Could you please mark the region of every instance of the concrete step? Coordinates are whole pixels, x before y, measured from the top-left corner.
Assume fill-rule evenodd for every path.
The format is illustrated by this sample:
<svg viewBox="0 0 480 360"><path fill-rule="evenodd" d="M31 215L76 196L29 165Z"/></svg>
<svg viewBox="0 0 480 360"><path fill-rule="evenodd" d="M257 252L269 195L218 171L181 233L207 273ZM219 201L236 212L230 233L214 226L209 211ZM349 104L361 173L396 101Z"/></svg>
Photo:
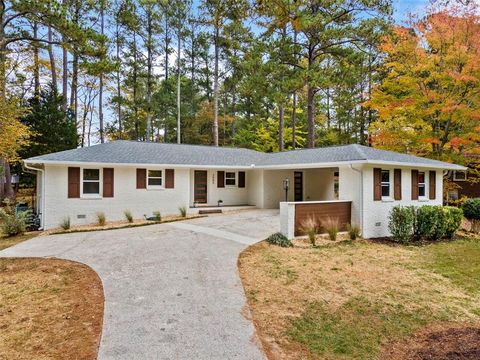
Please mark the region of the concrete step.
<svg viewBox="0 0 480 360"><path fill-rule="evenodd" d="M199 210L199 212L197 212L201 215L208 214L215 214L222 213L222 209L205 209L203 210Z"/></svg>

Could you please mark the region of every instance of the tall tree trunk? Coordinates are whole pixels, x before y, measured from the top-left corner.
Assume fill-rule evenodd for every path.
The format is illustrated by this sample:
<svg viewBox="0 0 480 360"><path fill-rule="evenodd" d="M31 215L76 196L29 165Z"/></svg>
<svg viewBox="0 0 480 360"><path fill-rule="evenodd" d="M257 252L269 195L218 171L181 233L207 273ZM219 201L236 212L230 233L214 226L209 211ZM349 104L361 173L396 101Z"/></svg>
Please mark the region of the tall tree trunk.
<svg viewBox="0 0 480 360"><path fill-rule="evenodd" d="M295 149L296 149L296 118L297 98L297 94L296 89L293 94L292 105L292 115L291 119L292 127L292 148Z"/></svg>
<svg viewBox="0 0 480 360"><path fill-rule="evenodd" d="M67 40L65 36L62 36L63 45L62 48L62 93L64 104L64 110L68 109L67 108L68 100L68 52L66 46L66 44ZM65 7L67 7L67 0L63 0L61 4ZM52 63L52 59L54 59L53 54L53 50L52 53L50 57ZM55 79L56 79L56 75L55 74ZM52 76L53 78L53 74L52 72ZM56 84L56 80L55 81Z"/></svg>
<svg viewBox="0 0 480 360"><path fill-rule="evenodd" d="M164 50L165 54L164 63L164 68L165 84L167 84L168 86L169 68L169 41L170 43L169 36L169 18L167 13L165 13L165 23ZM168 106L164 111L165 115L164 126L164 142L168 142L168 121L169 117L168 110Z"/></svg>
<svg viewBox="0 0 480 360"><path fill-rule="evenodd" d="M34 79L34 96L38 98L40 94L40 76L39 53L38 42L33 42L33 49L34 67L33 71ZM38 26L37 22L34 22L33 27L33 37L36 39L38 36Z"/></svg>
<svg viewBox="0 0 480 360"><path fill-rule="evenodd" d="M284 151L284 105L280 103L279 110L279 144L278 142L279 147L279 151Z"/></svg>
<svg viewBox="0 0 480 360"><path fill-rule="evenodd" d="M11 199L15 198L14 197L14 193L11 180L12 180L11 175L10 165L7 159L4 163L4 168L5 168L4 172L5 176L5 189L4 198Z"/></svg>
<svg viewBox="0 0 480 360"><path fill-rule="evenodd" d="M120 35L119 14L117 14L116 25L116 51L117 69L116 73L117 91L117 112L118 122L120 137L122 137L122 131L123 133L122 124L122 120L121 97L121 84L120 61L121 63L120 56Z"/></svg>
<svg viewBox="0 0 480 360"><path fill-rule="evenodd" d="M153 52L152 45L153 47L152 30L152 10L150 5L147 10L147 73L147 80L146 99L147 105L146 128L146 141L152 141L152 131L151 108L152 80Z"/></svg>
<svg viewBox="0 0 480 360"><path fill-rule="evenodd" d="M104 78L103 72L101 72L99 78L99 102L98 106L99 106L98 112L99 116L99 128L100 142L104 144L104 126L103 105L103 76ZM104 35L104 5L102 1L100 12L100 16L101 34Z"/></svg>
<svg viewBox="0 0 480 360"><path fill-rule="evenodd" d="M0 1L0 99L5 102L6 98L6 71L7 71L6 67L7 55L6 38L4 26L6 5L5 1ZM0 177L0 187L1 195L3 195L3 183L1 175ZM0 167L2 167L2 162L1 164L2 159L0 157ZM0 195L0 201L2 198Z"/></svg>
<svg viewBox="0 0 480 360"><path fill-rule="evenodd" d="M314 137L315 127L314 129L315 123L314 119L315 115L315 109L314 105L315 89L309 84L307 84L307 148L315 148L315 141Z"/></svg>
<svg viewBox="0 0 480 360"><path fill-rule="evenodd" d="M74 50L72 65L72 81L71 85L70 102L70 107L73 113L75 123L77 120L77 106L78 102L77 101L78 79L78 65L79 59L78 55Z"/></svg>
<svg viewBox="0 0 480 360"><path fill-rule="evenodd" d="M191 42L192 46L191 51L191 77L190 94L191 106L192 116L195 120L196 114L196 110L195 95L194 97L195 91L195 64L196 66L195 59L196 54L195 49L195 27L193 23L192 22L191 35Z"/></svg>
<svg viewBox="0 0 480 360"><path fill-rule="evenodd" d="M136 31L134 31L133 34L133 46L134 56L133 77L133 96L134 118L134 123L136 140L139 140L139 125L138 116L137 95L137 48L136 35Z"/></svg>
<svg viewBox="0 0 480 360"><path fill-rule="evenodd" d="M48 50L48 57L50 60L50 71L52 75L52 83L53 91L57 92L57 65L55 59L55 55L53 52L53 48L52 44L48 44L47 48ZM49 26L48 29L48 41L53 41L53 31L51 26Z"/></svg>
<svg viewBox="0 0 480 360"><path fill-rule="evenodd" d="M215 56L214 61L214 108L213 131L213 140L214 146L219 146L218 125L218 101L219 93L218 95L219 85L219 26L217 22L214 31L215 31L214 38L214 52Z"/></svg>
<svg viewBox="0 0 480 360"><path fill-rule="evenodd" d="M177 143L180 144L181 142L181 70L180 66L181 64L180 58L181 44L181 34L180 27L177 32Z"/></svg>

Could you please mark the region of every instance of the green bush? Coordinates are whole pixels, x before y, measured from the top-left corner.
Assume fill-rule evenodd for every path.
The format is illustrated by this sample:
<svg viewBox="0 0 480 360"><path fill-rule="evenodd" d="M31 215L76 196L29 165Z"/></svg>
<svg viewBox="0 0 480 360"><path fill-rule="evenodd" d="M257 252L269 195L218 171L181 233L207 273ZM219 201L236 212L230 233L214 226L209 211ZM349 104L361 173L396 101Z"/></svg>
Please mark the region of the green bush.
<svg viewBox="0 0 480 360"><path fill-rule="evenodd" d="M133 216L130 210L128 210L128 209L124 211L124 215L128 222L131 223L133 222Z"/></svg>
<svg viewBox="0 0 480 360"><path fill-rule="evenodd" d="M61 221L60 226L63 230L69 230L71 226L71 224L70 217L68 216Z"/></svg>
<svg viewBox="0 0 480 360"><path fill-rule="evenodd" d="M269 244L284 247L292 247L293 245L289 239L286 236L279 232L278 232L269 236L266 240Z"/></svg>
<svg viewBox="0 0 480 360"><path fill-rule="evenodd" d="M394 240L403 243L409 243L413 238L415 233L416 215L415 217L416 212L415 207L411 206L402 206L398 205L393 207L389 215L389 222L388 227L391 234Z"/></svg>
<svg viewBox="0 0 480 360"><path fill-rule="evenodd" d="M187 210L185 206L180 207L178 208L180 213L181 217L186 217L187 215Z"/></svg>
<svg viewBox="0 0 480 360"><path fill-rule="evenodd" d="M449 214L448 211L444 210L443 206L439 206L425 205L418 208L417 217L418 229L418 233L420 238L432 240L439 240L446 237L449 218Z"/></svg>
<svg viewBox="0 0 480 360"><path fill-rule="evenodd" d="M447 221L446 232L445 236L450 239L453 238L456 232L459 228L463 219L463 210L459 208L455 207L447 206L443 208L448 212Z"/></svg>
<svg viewBox="0 0 480 360"><path fill-rule="evenodd" d="M106 217L104 213L103 212L99 212L96 214L97 218L97 222L99 226L105 226L106 222Z"/></svg>
<svg viewBox="0 0 480 360"><path fill-rule="evenodd" d="M474 199L470 199L466 200L462 206L462 209L465 217L471 222L472 226L472 231L476 232L480 232L480 198L472 198Z"/></svg>
<svg viewBox="0 0 480 360"><path fill-rule="evenodd" d="M26 231L26 221L31 211L16 212L13 207L7 204L4 208L0 208L0 219L2 222L0 225L1 231L4 235L9 236L14 236L22 234Z"/></svg>
<svg viewBox="0 0 480 360"><path fill-rule="evenodd" d="M347 224L347 231L349 235L350 240L356 240L359 236L360 238L361 231L360 226L355 224Z"/></svg>

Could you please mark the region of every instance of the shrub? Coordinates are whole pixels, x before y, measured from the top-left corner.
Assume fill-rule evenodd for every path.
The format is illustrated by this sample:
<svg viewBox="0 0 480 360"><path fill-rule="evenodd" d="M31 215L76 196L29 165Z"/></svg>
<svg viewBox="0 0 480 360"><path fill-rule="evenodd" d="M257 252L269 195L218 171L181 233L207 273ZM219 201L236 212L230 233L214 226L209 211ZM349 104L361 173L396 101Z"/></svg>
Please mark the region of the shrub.
<svg viewBox="0 0 480 360"><path fill-rule="evenodd" d="M133 221L133 216L130 210L129 211L128 209L124 211L125 218L126 218L129 223L132 223Z"/></svg>
<svg viewBox="0 0 480 360"><path fill-rule="evenodd" d="M479 233L480 231L480 198L473 198L475 199L470 199L466 200L462 206L462 209L465 217L470 221L472 225L471 230L474 232Z"/></svg>
<svg viewBox="0 0 480 360"><path fill-rule="evenodd" d="M71 224L70 217L68 216L61 221L60 226L63 230L69 230L71 226Z"/></svg>
<svg viewBox="0 0 480 360"><path fill-rule="evenodd" d="M3 234L7 236L14 236L22 234L26 231L26 221L31 211L16 212L13 207L8 204L4 208L0 208L0 220L2 220L0 227Z"/></svg>
<svg viewBox="0 0 480 360"><path fill-rule="evenodd" d="M106 217L104 213L103 212L99 212L96 214L97 218L97 222L99 226L104 226L106 223Z"/></svg>
<svg viewBox="0 0 480 360"><path fill-rule="evenodd" d="M339 231L339 222L338 218L334 218L328 217L322 222L322 225L328 233L330 240L334 241L337 239L337 235Z"/></svg>
<svg viewBox="0 0 480 360"><path fill-rule="evenodd" d="M350 240L356 240L360 235L361 231L360 226L356 224L352 225L353 224L347 224L347 229L349 236Z"/></svg>
<svg viewBox="0 0 480 360"><path fill-rule="evenodd" d="M411 241L415 233L416 223L416 212L415 207L411 206L402 206L398 205L393 207L389 215L389 222L388 226L389 230L392 235L393 239L399 242L403 243L407 243Z"/></svg>
<svg viewBox="0 0 480 360"><path fill-rule="evenodd" d="M314 217L312 216L311 216L301 222L300 231L306 235L308 235L308 237L310 241L313 246L316 246L316 237L318 230L318 224Z"/></svg>
<svg viewBox="0 0 480 360"><path fill-rule="evenodd" d="M153 217L155 221L159 222L163 221L162 220L161 212L159 211L154 211L153 213Z"/></svg>
<svg viewBox="0 0 480 360"><path fill-rule="evenodd" d="M447 232L448 218L448 212L444 210L443 206L438 206L427 205L419 207L417 212L418 234L422 238L433 240L437 240L441 239L445 237Z"/></svg>
<svg viewBox="0 0 480 360"><path fill-rule="evenodd" d="M286 236L279 232L278 232L269 236L266 240L269 244L284 247L292 247L293 245L289 239Z"/></svg>
<svg viewBox="0 0 480 360"><path fill-rule="evenodd" d="M459 208L447 206L443 208L447 211L447 221L446 232L445 236L448 238L453 238L456 232L459 228L461 224L463 217L463 210Z"/></svg>
<svg viewBox="0 0 480 360"><path fill-rule="evenodd" d="M187 213L187 210L185 206L182 206L178 208L178 209L180 213L181 217L186 217Z"/></svg>

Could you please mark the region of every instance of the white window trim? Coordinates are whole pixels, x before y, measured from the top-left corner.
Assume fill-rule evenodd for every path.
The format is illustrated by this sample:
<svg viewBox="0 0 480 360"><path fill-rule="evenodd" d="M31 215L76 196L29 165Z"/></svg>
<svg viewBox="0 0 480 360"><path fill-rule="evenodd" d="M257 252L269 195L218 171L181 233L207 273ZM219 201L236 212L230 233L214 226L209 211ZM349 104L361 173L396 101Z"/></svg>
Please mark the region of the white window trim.
<svg viewBox="0 0 480 360"><path fill-rule="evenodd" d="M389 194L388 196L384 196L382 193L382 201L385 202L390 202L394 201L393 197L392 196L392 170L390 169L381 169L381 176L384 171L388 171L389 173L389 183L388 181L389 189ZM387 184L387 182L385 182L381 181L381 192L382 192L383 185Z"/></svg>
<svg viewBox="0 0 480 360"><path fill-rule="evenodd" d="M103 192L103 168L89 167L81 167L80 170L80 198L89 199L100 199L104 196L102 196ZM84 177L84 169L89 169L98 170L99 172L99 193L97 194L84 194L83 190L84 180L83 175ZM85 180L88 181L90 180Z"/></svg>
<svg viewBox="0 0 480 360"><path fill-rule="evenodd" d="M420 183L419 180L417 184L418 192L419 195L417 200L425 202L430 200L429 197L429 177L426 175L429 174L427 171L419 171L418 174L418 178L420 178L420 173L423 173L424 175L424 183ZM419 192L420 184L424 184L425 188L425 194L424 196L420 196L420 190Z"/></svg>
<svg viewBox="0 0 480 360"><path fill-rule="evenodd" d="M238 186L238 172L236 171L225 171L224 182L225 189L226 188L237 188ZM227 185L227 173L234 173L235 177L235 185Z"/></svg>
<svg viewBox="0 0 480 360"><path fill-rule="evenodd" d="M146 189L149 190L164 190L165 188L165 169L155 168L147 168L146 171ZM161 179L162 185L149 185L149 181L148 183L149 177L149 171L161 171L162 174ZM154 177L152 178L156 178L158 177Z"/></svg>
<svg viewBox="0 0 480 360"><path fill-rule="evenodd" d="M467 179L467 172L464 170L455 170L453 173L453 180L456 181L466 181ZM457 178L457 173L463 173L465 177L462 179Z"/></svg>

